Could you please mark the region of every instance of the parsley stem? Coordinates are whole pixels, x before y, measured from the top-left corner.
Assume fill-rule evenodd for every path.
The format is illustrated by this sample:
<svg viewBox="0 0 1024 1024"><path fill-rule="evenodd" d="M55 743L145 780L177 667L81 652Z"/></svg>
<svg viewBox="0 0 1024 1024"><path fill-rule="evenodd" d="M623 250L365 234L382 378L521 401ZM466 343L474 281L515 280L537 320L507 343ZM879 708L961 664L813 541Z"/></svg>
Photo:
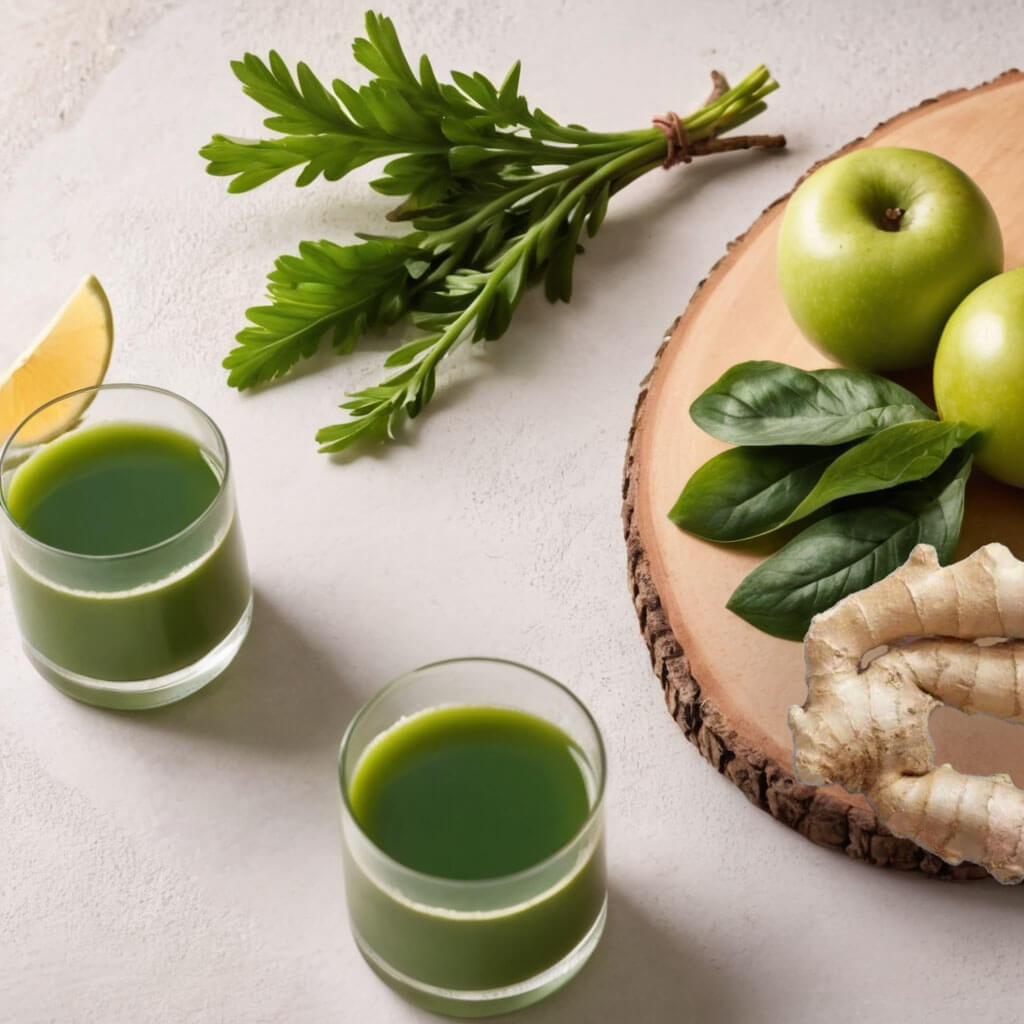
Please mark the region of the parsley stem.
<svg viewBox="0 0 1024 1024"><path fill-rule="evenodd" d="M434 369L440 360L458 345L464 338L466 329L489 302L501 283L517 264L527 258L544 232L562 223L578 202L606 180L613 179L621 172L625 173L636 167L660 163L665 147L664 137L658 132L658 137L645 145L629 151L601 166L569 192L548 214L508 248L499 261L488 273L487 282L478 295L444 333L420 363L424 374Z"/></svg>

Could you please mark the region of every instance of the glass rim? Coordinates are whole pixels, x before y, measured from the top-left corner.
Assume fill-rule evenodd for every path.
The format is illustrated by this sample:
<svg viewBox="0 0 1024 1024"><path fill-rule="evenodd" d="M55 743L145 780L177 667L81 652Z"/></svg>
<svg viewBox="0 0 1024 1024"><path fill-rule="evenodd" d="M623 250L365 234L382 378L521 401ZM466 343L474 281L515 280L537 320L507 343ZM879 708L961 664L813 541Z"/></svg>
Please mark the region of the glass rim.
<svg viewBox="0 0 1024 1024"><path fill-rule="evenodd" d="M567 686L542 671L509 659L481 656L461 656L427 663L397 676L384 685L359 708L343 734L338 755L339 780L343 809L358 834L389 867L410 878L460 891L482 891L525 879L541 873L579 842L590 830L603 809L607 770L606 750L601 732L592 714L580 698ZM477 879L456 879L421 871L399 861L382 849L364 830L353 811L344 772L344 759L354 732L359 723L389 695L421 673L446 666L472 663L500 666L526 672L546 682L566 696L582 713L596 740L599 762L594 768L597 776L594 799L586 817L570 838L564 844L541 860L516 872Z"/></svg>
<svg viewBox="0 0 1024 1024"><path fill-rule="evenodd" d="M227 492L230 470L230 457L226 441L220 429L212 417L194 402L171 390L154 385L125 382L116 382L86 386L54 397L36 408L22 419L8 437L0 450L0 506L9 523L22 538L36 548L65 558L100 563L126 560L150 554L176 543L195 530L212 514ZM14 517L8 505L6 491L2 478L2 469L15 439L24 427L37 415L53 405L84 394L118 390L147 392L169 398L192 409L211 429L223 455L223 473L219 480L217 492L200 514L175 534L142 548L110 554L91 554L77 552L47 544L29 534ZM58 441L72 432L72 428L47 441L40 442L36 448Z"/></svg>

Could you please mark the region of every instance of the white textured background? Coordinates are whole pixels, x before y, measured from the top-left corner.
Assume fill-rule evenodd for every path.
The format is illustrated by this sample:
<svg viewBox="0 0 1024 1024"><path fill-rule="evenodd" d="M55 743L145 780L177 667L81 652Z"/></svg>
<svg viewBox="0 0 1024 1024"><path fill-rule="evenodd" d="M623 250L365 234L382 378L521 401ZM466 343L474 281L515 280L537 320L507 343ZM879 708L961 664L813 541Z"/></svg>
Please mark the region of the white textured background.
<svg viewBox="0 0 1024 1024"><path fill-rule="evenodd" d="M97 273L113 302L118 337L109 379L159 383L193 398L220 422L231 446L257 594L255 633L222 682L179 706L137 716L96 711L62 698L26 666L0 579L0 1022L22 1024L407 1022L431 1019L393 996L360 961L347 930L338 848L334 762L337 742L353 710L387 678L427 660L476 652L525 660L568 682L592 706L609 742L611 913L604 943L577 982L521 1019L542 1022L1019 1022L1024 1004L1023 893L988 884L951 885L869 868L816 848L755 809L696 754L664 711L628 597L619 516L620 475L633 402L665 329L728 242L811 163L888 116L949 88L974 85L1024 60L1022 3L605 0L434 3L393 0L388 9L410 51L431 53L437 68L479 69L498 77L521 56L525 94L557 116L605 129L638 127L671 106L684 111L705 95L710 66L737 77L764 60L783 84L755 129L786 131L788 152L734 156L647 178L617 200L602 233L579 264L573 305L551 309L536 295L523 304L513 330L485 353L459 352L448 386L403 447L345 466L317 454L311 438L346 390L376 381L381 355L374 346L254 397L228 390L219 364L274 258L308 236L347 241L388 206L358 180L297 190L283 179L245 196L228 196L195 154L213 131L256 135L261 115L236 86L227 61L272 47L330 77L358 77L348 43L362 29L362 6L343 0L214 2L210 0L0 0L0 365L15 357L86 272Z"/></svg>

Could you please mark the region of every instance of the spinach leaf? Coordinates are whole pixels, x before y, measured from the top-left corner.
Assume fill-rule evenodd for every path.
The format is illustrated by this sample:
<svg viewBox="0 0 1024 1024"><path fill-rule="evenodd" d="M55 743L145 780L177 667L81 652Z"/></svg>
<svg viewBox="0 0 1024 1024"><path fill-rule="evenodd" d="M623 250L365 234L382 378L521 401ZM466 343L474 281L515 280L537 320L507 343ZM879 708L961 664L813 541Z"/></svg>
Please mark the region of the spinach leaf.
<svg viewBox="0 0 1024 1024"><path fill-rule="evenodd" d="M965 488L973 456L965 448L955 451L937 472L924 480L908 483L864 503L853 504L809 526L746 577L732 595L726 607L766 633L792 640L802 640L814 615L829 608L843 598L879 580L903 564L917 543L934 545L943 564L952 558L962 522Z"/></svg>
<svg viewBox="0 0 1024 1024"><path fill-rule="evenodd" d="M918 420L889 427L851 447L778 446L774 447L741 446L716 455L693 474L668 516L677 526L693 534L717 542L734 542L755 538L806 517L840 499L898 486L934 474L954 450L976 435L978 429L964 424Z"/></svg>
<svg viewBox="0 0 1024 1024"><path fill-rule="evenodd" d="M921 420L893 425L862 441L838 456L824 472L814 488L793 511L785 522L796 521L841 498L882 490L927 477L939 469L954 450L962 446L979 432L977 428L964 423Z"/></svg>
<svg viewBox="0 0 1024 1024"><path fill-rule="evenodd" d="M772 361L748 361L734 366L694 401L689 412L697 426L720 440L744 445L832 445L852 441L897 423L937 418L936 413L910 392L886 378L865 372L841 369L806 371Z"/></svg>
<svg viewBox="0 0 1024 1024"><path fill-rule="evenodd" d="M718 542L735 542L770 532L792 518L794 512L816 488L819 478L844 447L782 446L769 448L743 446L730 449L715 456L698 469L690 478L669 514L669 518L680 528L705 539Z"/></svg>

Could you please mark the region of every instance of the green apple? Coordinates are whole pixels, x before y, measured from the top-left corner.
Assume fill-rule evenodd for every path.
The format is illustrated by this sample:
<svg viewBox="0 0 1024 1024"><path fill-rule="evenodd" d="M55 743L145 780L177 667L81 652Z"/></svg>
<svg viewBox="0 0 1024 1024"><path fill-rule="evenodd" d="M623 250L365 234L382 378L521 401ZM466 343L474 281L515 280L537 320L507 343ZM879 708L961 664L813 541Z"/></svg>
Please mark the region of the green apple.
<svg viewBox="0 0 1024 1024"><path fill-rule="evenodd" d="M891 372L925 364L932 358L946 320L970 290L1002 270L1003 244L997 217L981 189L958 167L934 154L912 149L879 147L855 150L820 167L799 186L786 205L778 246L778 270L783 297L796 323L812 343L841 364L860 369Z"/></svg>
<svg viewBox="0 0 1024 1024"><path fill-rule="evenodd" d="M948 320L936 353L933 374L934 393L940 416L945 420L965 421L983 429L983 440L976 454L976 464L994 478L1018 487L1024 487L1024 267L992 277L968 295Z"/></svg>

